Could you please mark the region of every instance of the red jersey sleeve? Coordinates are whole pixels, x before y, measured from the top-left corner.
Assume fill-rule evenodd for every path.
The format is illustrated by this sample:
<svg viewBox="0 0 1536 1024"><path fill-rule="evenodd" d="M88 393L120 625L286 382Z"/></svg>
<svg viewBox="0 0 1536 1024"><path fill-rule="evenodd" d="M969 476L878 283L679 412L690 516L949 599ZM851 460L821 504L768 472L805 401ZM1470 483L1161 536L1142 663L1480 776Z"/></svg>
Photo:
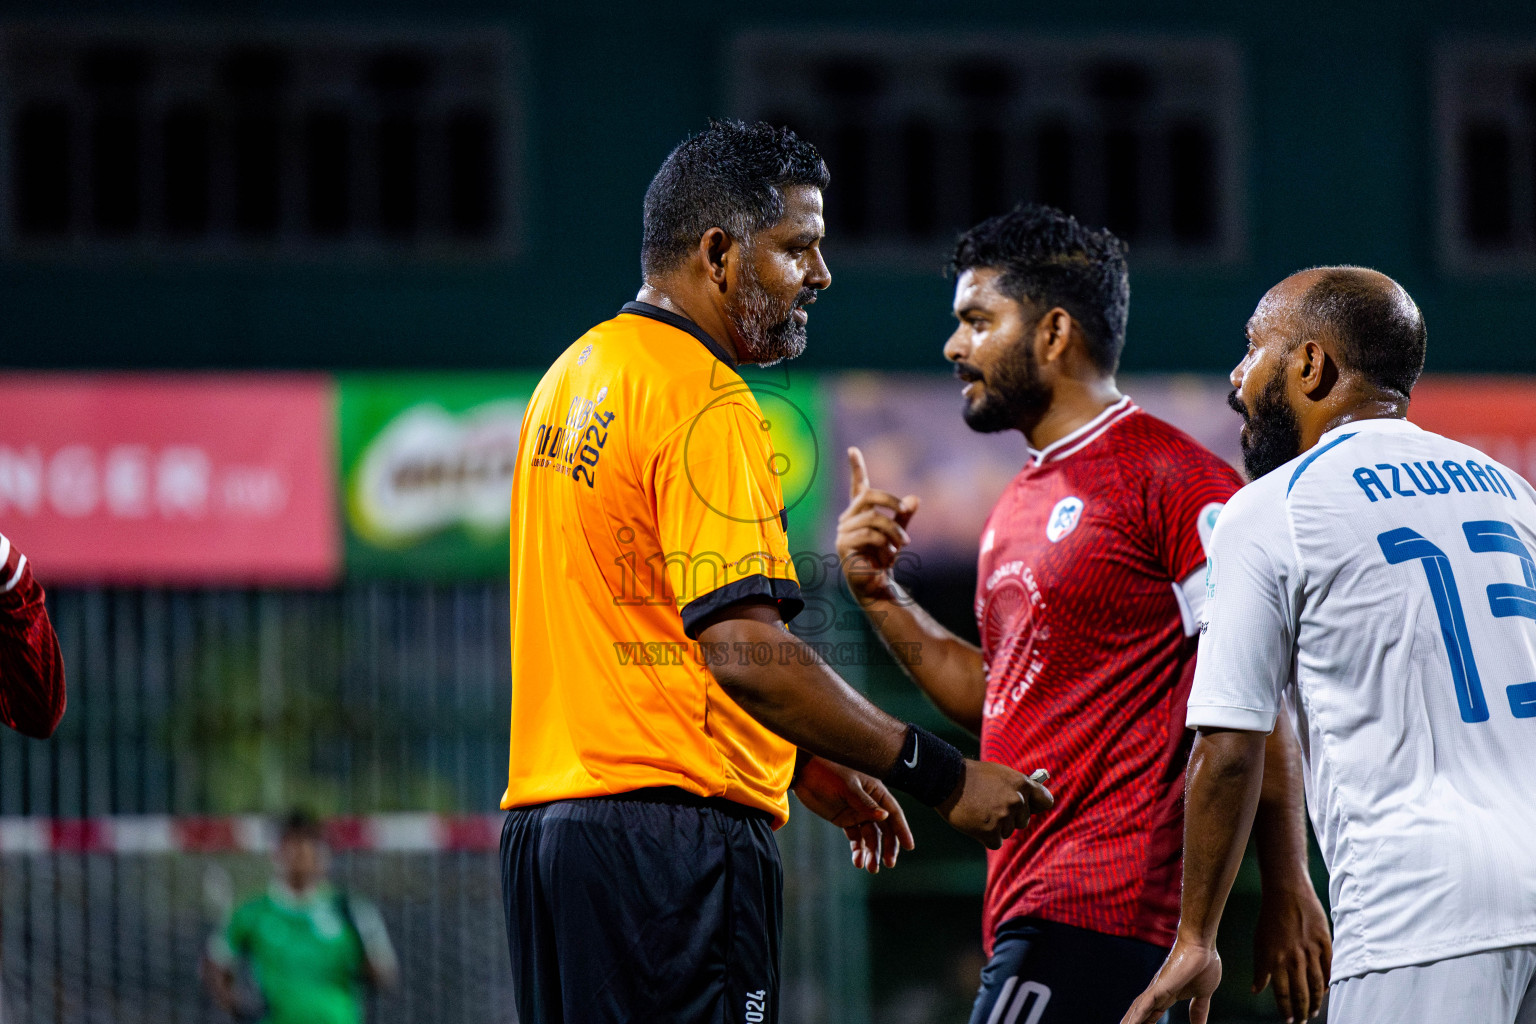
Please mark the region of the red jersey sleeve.
<svg viewBox="0 0 1536 1024"><path fill-rule="evenodd" d="M43 588L36 580L26 559L0 534L0 654L0 722L32 738L46 738L52 734L64 714L66 698L63 664L57 637L46 610Z"/></svg>
<svg viewBox="0 0 1536 1024"><path fill-rule="evenodd" d="M1146 521L1152 533L1152 547L1173 581L1182 581L1207 561L1207 551L1216 519L1225 503L1242 485L1242 480L1231 467L1191 438L1169 428L1171 433L1163 458L1156 460L1155 468L1146 481Z"/></svg>

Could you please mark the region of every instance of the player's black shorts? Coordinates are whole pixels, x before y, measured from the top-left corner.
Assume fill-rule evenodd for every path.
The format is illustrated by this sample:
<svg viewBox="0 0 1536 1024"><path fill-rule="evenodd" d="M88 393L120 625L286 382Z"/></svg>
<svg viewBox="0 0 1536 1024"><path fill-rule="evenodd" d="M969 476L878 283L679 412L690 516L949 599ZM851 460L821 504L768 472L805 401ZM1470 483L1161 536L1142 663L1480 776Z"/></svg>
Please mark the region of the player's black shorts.
<svg viewBox="0 0 1536 1024"><path fill-rule="evenodd" d="M1167 955L1168 948L1036 918L1025 917L1007 920L997 928L993 956L983 969L981 986L969 1024L1117 1024L1157 972Z"/></svg>
<svg viewBox="0 0 1536 1024"><path fill-rule="evenodd" d="M569 800L510 811L501 840L504 898L516 1004L522 1024L592 1024L646 1021L711 1024L765 1024L778 1020L779 958L782 923L782 873L769 816L726 800L700 798L677 789L653 789L618 796Z"/></svg>

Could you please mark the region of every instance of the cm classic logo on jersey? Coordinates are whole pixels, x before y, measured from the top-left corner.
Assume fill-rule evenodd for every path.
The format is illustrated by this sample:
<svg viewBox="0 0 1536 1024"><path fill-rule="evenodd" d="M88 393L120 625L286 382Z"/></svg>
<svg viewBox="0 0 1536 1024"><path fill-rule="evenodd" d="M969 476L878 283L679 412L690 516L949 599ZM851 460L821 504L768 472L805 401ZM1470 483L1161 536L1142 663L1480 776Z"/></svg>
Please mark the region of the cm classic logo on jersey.
<svg viewBox="0 0 1536 1024"><path fill-rule="evenodd" d="M1059 542L1062 538L1074 531L1080 520L1084 507L1084 502L1076 496L1070 496L1060 500L1053 508L1047 521L1046 532L1047 538L1053 543Z"/></svg>

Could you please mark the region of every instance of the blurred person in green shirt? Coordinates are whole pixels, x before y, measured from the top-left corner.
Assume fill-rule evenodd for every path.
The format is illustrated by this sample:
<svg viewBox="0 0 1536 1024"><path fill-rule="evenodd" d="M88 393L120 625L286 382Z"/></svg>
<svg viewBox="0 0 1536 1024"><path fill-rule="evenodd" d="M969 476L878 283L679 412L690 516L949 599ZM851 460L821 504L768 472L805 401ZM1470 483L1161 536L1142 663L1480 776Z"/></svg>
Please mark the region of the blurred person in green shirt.
<svg viewBox="0 0 1536 1024"><path fill-rule="evenodd" d="M398 965L381 917L371 904L350 895L328 882L329 854L319 820L304 812L293 812L283 822L274 856L275 875L265 891L234 908L224 928L209 939L204 976L214 1000L237 1020L281 1024L362 1024L366 986L389 989L397 981ZM249 965L260 997L259 1006L242 997L236 983L236 966L243 961Z"/></svg>

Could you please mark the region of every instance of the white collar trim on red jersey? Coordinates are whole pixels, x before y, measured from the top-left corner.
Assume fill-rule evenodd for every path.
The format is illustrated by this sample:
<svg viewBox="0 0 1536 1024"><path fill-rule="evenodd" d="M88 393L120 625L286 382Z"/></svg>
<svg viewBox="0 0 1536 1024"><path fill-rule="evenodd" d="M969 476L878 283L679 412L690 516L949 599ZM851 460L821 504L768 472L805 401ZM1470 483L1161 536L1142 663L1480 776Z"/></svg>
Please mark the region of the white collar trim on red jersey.
<svg viewBox="0 0 1536 1024"><path fill-rule="evenodd" d="M1084 425L1040 450L1028 449L1029 455L1037 466L1048 460L1057 461L1067 457L1082 449L1102 435L1110 426L1139 409L1128 396L1123 396L1121 400L1107 408L1094 418Z"/></svg>

